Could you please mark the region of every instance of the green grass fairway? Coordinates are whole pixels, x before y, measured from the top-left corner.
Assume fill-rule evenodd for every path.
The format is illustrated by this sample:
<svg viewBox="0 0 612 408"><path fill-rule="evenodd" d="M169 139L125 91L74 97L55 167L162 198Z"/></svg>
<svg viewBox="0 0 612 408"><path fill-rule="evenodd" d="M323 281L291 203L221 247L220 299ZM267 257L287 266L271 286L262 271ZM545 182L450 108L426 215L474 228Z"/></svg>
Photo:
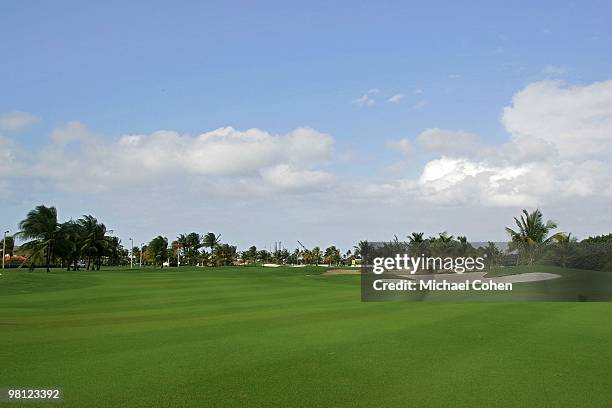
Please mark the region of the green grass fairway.
<svg viewBox="0 0 612 408"><path fill-rule="evenodd" d="M376 407L609 407L612 396L612 303L406 303L360 303L359 276L318 276L324 268L270 268L246 267L210 269L121 270L94 272L4 272L0 280L0 386L39 387L62 386L67 407Z"/></svg>

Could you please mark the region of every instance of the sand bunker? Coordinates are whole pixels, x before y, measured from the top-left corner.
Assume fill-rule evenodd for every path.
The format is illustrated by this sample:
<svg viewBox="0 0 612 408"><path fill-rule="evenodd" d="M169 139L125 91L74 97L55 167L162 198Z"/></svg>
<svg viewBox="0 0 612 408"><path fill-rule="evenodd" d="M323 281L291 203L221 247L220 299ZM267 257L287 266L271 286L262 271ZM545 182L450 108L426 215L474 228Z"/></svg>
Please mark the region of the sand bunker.
<svg viewBox="0 0 612 408"><path fill-rule="evenodd" d="M361 274L360 269L356 268L357 269L339 269L329 270L321 274L324 275L357 275Z"/></svg>
<svg viewBox="0 0 612 408"><path fill-rule="evenodd" d="M486 272L468 272L463 274L451 273L429 274L423 275L397 274L396 276L413 280L420 280L424 281L435 280L445 280L448 282L461 282L478 280L485 281L489 281L495 283L515 283L534 282L555 279L561 277L561 275L542 272L534 272L486 278ZM361 272L359 268L354 269L335 269L326 271L321 275L359 275ZM390 281L395 279L386 279Z"/></svg>
<svg viewBox="0 0 612 408"><path fill-rule="evenodd" d="M488 281L495 283L517 283L542 281L559 278L562 275L540 272L535 272L503 276L497 277L485 278L486 272L468 272L470 273L456 274L457 273L446 274L408 275L410 274L397 275L399 276L413 280L420 280L424 281L435 280L445 280L449 282L459 281L463 282L467 280L471 281L475 280Z"/></svg>

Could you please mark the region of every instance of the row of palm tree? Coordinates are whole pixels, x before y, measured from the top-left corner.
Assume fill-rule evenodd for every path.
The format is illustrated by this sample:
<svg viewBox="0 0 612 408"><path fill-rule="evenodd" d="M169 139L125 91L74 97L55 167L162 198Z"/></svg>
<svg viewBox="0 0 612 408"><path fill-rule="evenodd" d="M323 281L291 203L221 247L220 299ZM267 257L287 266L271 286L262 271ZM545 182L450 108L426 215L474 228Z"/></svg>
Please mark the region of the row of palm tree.
<svg viewBox="0 0 612 408"><path fill-rule="evenodd" d="M48 272L52 264L77 269L82 265L86 268L99 270L103 264L116 265L129 263L129 253L107 227L91 215L84 215L78 219L59 223L56 208L40 205L28 213L24 220L19 223L19 231L15 237L26 242L19 248L19 252L27 257L23 264L44 265ZM236 246L221 242L221 235L211 232L201 235L195 232L180 234L171 244L164 236L158 236L141 248L134 248L132 255L140 258L145 264L162 265L170 259L177 259L183 264L213 266L230 265L237 262L244 263L272 262L282 264L306 264L349 265L372 249L374 244L362 240L352 249L343 254L336 246L330 246L322 251L320 247L297 249L291 252L284 248L273 251L259 250L253 245L245 251L238 252ZM569 234L551 232L558 227L554 221L545 221L540 209L530 212L523 210L520 216L514 218L515 227L506 229L510 239L509 251L516 254L517 263L521 261L531 265L546 254L555 255L554 259L565 267L570 261L570 255L577 250L577 240ZM396 237L392 241L383 243L383 249L389 253L405 250L415 255L440 256L466 256L486 253L489 262L493 262L501 256L499 249L490 241L486 247L474 248L463 235L455 237L444 232L426 238L423 232L413 232L402 242ZM612 235L590 238L582 242L612 242ZM12 256L14 244L13 237L7 237L7 252ZM610 262L608 258L601 256L595 260L588 261L600 265Z"/></svg>
<svg viewBox="0 0 612 408"><path fill-rule="evenodd" d="M64 266L69 269L78 269L82 266L89 270L99 270L103 264L116 265L128 263L131 256L147 264L162 266L171 259L181 260L182 264L213 266L231 265L240 260L243 263L265 262L319 264L323 262L332 265L349 262L353 259L350 250L343 257L335 246L331 246L323 251L318 247L290 252L286 249L278 249L274 251L258 250L254 245L240 254L236 246L221 242L221 235L210 232L203 235L193 232L179 235L170 245L166 237L157 236L141 248L135 246L132 255L121 245L120 238L110 235L113 232L91 215L83 215L80 219L58 222L57 208L40 205L29 212L19 224L20 231L14 237L25 242L19 247L19 252L27 257L21 266L28 263L32 269L36 265L43 265L48 272L52 266ZM13 254L13 237L7 237L8 253Z"/></svg>
<svg viewBox="0 0 612 408"><path fill-rule="evenodd" d="M324 263L329 265L348 264L354 259L350 250L342 256L339 249L333 245L322 251L320 247L315 247L311 249L296 249L291 253L285 248L278 248L273 251L269 251L265 249L258 250L255 245L242 252L238 252L236 246L221 242L221 236L211 232L203 235L192 232L185 234L181 234L168 247L166 238L160 236L143 248L143 253L146 262L158 265L163 265L163 260L177 259L181 264L215 266L231 265L238 262L247 264L262 263L295 264L305 264L314 265Z"/></svg>
<svg viewBox="0 0 612 408"><path fill-rule="evenodd" d="M444 232L426 238L424 232L413 232L402 241L396 236L392 241L374 244L367 241L360 241L355 247L355 253L359 256L392 256L397 253L408 253L412 256L449 257L484 256L490 266L498 263L502 256L502 251L493 242L489 242L484 246L475 247L470 244L465 236L454 236ZM553 234L552 231L558 227L554 221L544 221L541 210L537 209L532 212L523 209L521 216L514 218L515 228L506 228L510 241L508 248L508 254L518 263L522 262L531 265L543 257L545 253L567 251L567 247L576 241L571 235L559 232Z"/></svg>
<svg viewBox="0 0 612 408"><path fill-rule="evenodd" d="M121 246L119 238L107 235L113 231L110 231L92 215L85 215L77 220L69 220L62 223L58 222L57 211L55 207L47 207L41 204L28 213L25 219L19 223L19 231L15 237L26 241L19 249L26 257L26 262L32 265L43 264L48 273L52 263L56 264L59 260L60 265L66 265L69 270L71 266L76 270L79 266L79 261L86 260L86 269L100 269L103 257L108 258L111 263L118 262L125 251Z"/></svg>

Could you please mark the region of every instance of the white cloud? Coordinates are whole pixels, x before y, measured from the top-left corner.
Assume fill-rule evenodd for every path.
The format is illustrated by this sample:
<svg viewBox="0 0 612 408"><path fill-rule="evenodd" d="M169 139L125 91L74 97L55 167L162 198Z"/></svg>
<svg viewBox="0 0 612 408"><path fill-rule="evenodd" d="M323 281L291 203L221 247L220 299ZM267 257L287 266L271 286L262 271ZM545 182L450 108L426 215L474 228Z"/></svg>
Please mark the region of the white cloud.
<svg viewBox="0 0 612 408"><path fill-rule="evenodd" d="M423 90L421 89L415 89L413 93L416 95L422 94L423 92Z"/></svg>
<svg viewBox="0 0 612 408"><path fill-rule="evenodd" d="M259 129L240 131L230 127L216 129L194 137L171 131L158 131L148 135L126 135L113 142L96 135L81 123L72 122L52 133L51 137L54 143L41 150L31 168L32 175L53 180L63 189L74 191L105 191L144 183L155 183L161 179L168 180L172 177L185 178L204 178L209 181L228 177L234 180L249 179L256 183L270 183L273 188L307 189L323 179L326 173L312 168L330 160L333 138L310 128L299 128L284 135L274 135ZM65 146L70 142L76 143L79 148Z"/></svg>
<svg viewBox="0 0 612 408"><path fill-rule="evenodd" d="M612 197L612 80L571 87L555 81L540 81L518 91L500 118L509 136L505 143L497 143L464 130L426 129L412 139L387 140L384 146L402 154L398 167L386 162L376 172L379 161L359 160L333 163L333 137L309 128L299 128L285 134L273 134L260 129L236 130L228 126L194 136L163 130L147 134L122 135L112 139L102 137L76 121L53 131L48 145L38 151L24 152L13 140L0 138L0 186L6 203L5 191L12 191L16 197L38 185L61 207L86 205L85 210L114 208L126 224L149 221L146 234L157 234L163 224L174 234L176 227L204 231L217 226L248 242L253 237L267 236L270 241L280 239L278 232L285 228L283 239L294 239L296 232L313 241L343 231L338 240L350 243L356 239L388 239L391 231L401 234L415 228L434 233L443 228L483 239L503 238L503 229L520 208L543 206L548 218L563 213L563 227L574 221L573 229L588 233L610 228L610 219L606 212ZM44 197L36 190L34 206ZM279 219L292 227L275 226ZM428 155L414 154L424 150Z"/></svg>
<svg viewBox="0 0 612 408"><path fill-rule="evenodd" d="M9 131L9 132L21 130L30 126L35 123L39 121L39 118L32 114L27 112L15 111L0 114L0 131Z"/></svg>
<svg viewBox="0 0 612 408"><path fill-rule="evenodd" d="M23 157L21 157L17 148L12 140L0 136L0 177L9 177L21 173L22 161Z"/></svg>
<svg viewBox="0 0 612 408"><path fill-rule="evenodd" d="M536 138L553 145L561 158L611 157L612 153L612 79L587 85L568 87L557 81L544 81L533 83L514 95L511 106L504 108L502 121L507 130L515 137L521 137L525 140Z"/></svg>
<svg viewBox="0 0 612 408"><path fill-rule="evenodd" d="M478 136L473 134L461 131L457 131L434 128L432 129L427 129L417 136L416 140L418 144L427 150L445 155L462 156L471 155L474 151L480 147L480 140Z"/></svg>
<svg viewBox="0 0 612 408"><path fill-rule="evenodd" d="M443 156L426 164L419 178L417 191L422 198L442 204L482 204L492 206L525 206L556 202L574 197L612 197L612 166L610 159L612 152L612 80L580 86L567 87L558 82L544 81L531 84L514 96L511 106L504 108L502 122L511 135L510 140L502 145L484 144L476 135L461 131L429 129L417 136L416 141L421 147Z"/></svg>
<svg viewBox="0 0 612 408"><path fill-rule="evenodd" d="M60 145L64 145L69 143L83 141L91 140L95 138L94 133L89 130L86 126L81 123L77 121L72 121L61 127L54 130L51 134L51 138L53 142Z"/></svg>
<svg viewBox="0 0 612 408"><path fill-rule="evenodd" d="M307 170L297 170L286 164L281 164L273 167L266 168L261 171L262 179L265 183L273 189L288 190L297 190L299 191L308 190L326 189L330 186L326 185L334 180L331 174L323 171Z"/></svg>
<svg viewBox="0 0 612 408"><path fill-rule="evenodd" d="M448 77L450 79L458 79L462 77L460 76L462 75L454 73L456 74L449 74Z"/></svg>
<svg viewBox="0 0 612 408"><path fill-rule="evenodd" d="M401 102L401 101L405 96L405 95L401 93L397 93L399 94L396 94L387 99L387 102L393 103L397 104Z"/></svg>
<svg viewBox="0 0 612 408"><path fill-rule="evenodd" d="M351 103L355 104L362 107L370 107L375 105L375 100L368 95L369 94L364 94L364 95L351 101Z"/></svg>

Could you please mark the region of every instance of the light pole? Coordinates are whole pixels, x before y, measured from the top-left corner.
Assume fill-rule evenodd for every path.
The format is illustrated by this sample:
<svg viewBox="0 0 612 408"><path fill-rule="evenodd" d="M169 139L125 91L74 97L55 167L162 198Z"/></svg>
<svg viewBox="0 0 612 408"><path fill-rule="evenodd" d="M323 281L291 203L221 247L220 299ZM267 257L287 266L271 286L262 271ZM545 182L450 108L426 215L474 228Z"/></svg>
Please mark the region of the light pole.
<svg viewBox="0 0 612 408"><path fill-rule="evenodd" d="M129 238L129 239L131 243L130 261L130 269L134 268L133 267L133 238Z"/></svg>
<svg viewBox="0 0 612 408"><path fill-rule="evenodd" d="M10 232L8 230L4 232L3 244L2 255L2 269L6 268L5 267L5 263L6 245L6 234Z"/></svg>
<svg viewBox="0 0 612 408"><path fill-rule="evenodd" d="M139 267L142 268L142 255L143 249L145 244L143 243L141 243L140 252Z"/></svg>

